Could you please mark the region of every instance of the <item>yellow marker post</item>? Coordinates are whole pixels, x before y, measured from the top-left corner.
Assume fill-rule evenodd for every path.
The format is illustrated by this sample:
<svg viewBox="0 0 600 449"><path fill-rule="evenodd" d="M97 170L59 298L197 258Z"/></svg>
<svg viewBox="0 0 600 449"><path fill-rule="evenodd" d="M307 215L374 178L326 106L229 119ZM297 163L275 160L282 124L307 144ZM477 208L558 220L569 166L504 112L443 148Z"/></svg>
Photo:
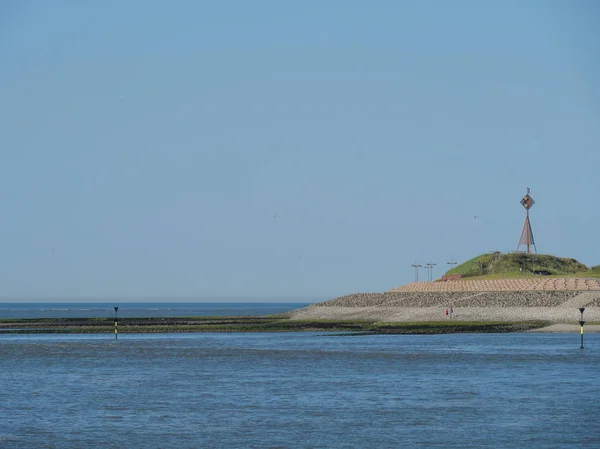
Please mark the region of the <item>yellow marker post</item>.
<svg viewBox="0 0 600 449"><path fill-rule="evenodd" d="M115 318L114 322L115 328L114 327L115 340L118 339L118 321L117 316L118 310L118 306L116 306L114 307L115 313Z"/></svg>
<svg viewBox="0 0 600 449"><path fill-rule="evenodd" d="M585 310L585 308L581 307L583 308L579 308L581 314L581 318L579 322L580 326L581 344L580 349L584 349L583 338L584 330L584 326L585 322L583 318L583 313Z"/></svg>

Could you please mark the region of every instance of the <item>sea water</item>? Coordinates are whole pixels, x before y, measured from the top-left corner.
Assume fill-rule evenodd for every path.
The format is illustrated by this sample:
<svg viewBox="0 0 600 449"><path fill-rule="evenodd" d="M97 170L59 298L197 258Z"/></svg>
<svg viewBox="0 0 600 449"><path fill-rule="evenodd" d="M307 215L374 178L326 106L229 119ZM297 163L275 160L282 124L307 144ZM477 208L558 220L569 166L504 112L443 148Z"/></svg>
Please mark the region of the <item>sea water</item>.
<svg viewBox="0 0 600 449"><path fill-rule="evenodd" d="M116 341L109 335L0 335L0 448L320 448L596 448L600 447L600 334L586 335L584 351L579 349L579 334L543 334L365 335L310 333L198 333L194 334L124 334Z"/></svg>
<svg viewBox="0 0 600 449"><path fill-rule="evenodd" d="M110 303L100 302L91 303L87 302L77 303L72 302L58 303L38 303L10 302L0 303L0 319L27 318L111 318L115 315L114 307L118 306L118 317L164 317L187 316L259 316L277 314L309 305L309 303L275 302L123 302L115 301Z"/></svg>

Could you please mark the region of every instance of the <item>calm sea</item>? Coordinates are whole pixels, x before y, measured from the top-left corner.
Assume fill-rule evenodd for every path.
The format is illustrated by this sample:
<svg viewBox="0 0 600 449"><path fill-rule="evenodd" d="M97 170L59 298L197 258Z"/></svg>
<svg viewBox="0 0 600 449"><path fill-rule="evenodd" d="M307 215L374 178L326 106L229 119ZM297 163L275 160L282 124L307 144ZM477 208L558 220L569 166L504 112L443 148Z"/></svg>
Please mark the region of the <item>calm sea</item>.
<svg viewBox="0 0 600 449"><path fill-rule="evenodd" d="M152 302L122 303L117 302L113 303L0 303L0 319L5 318L97 318L114 316L114 306L118 306L118 317L158 317L181 316L260 316L280 313L307 306L309 303L287 303L263 302L259 303L241 302L200 302L196 303L186 302Z"/></svg>
<svg viewBox="0 0 600 449"><path fill-rule="evenodd" d="M467 334L424 336L379 335L359 336L314 333L202 334L124 334L117 342L108 335L0 335L0 448L103 448L431 448L600 448L600 334L586 335L586 349L579 350L579 334Z"/></svg>

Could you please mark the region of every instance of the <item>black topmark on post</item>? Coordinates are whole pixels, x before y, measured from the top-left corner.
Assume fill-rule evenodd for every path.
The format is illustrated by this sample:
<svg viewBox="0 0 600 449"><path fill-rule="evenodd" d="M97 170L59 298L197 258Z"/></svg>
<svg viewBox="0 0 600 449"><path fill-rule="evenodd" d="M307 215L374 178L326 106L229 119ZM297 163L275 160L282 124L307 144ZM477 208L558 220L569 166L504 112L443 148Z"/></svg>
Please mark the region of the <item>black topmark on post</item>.
<svg viewBox="0 0 600 449"><path fill-rule="evenodd" d="M114 307L115 313L114 326L115 326L114 330L115 336L115 341L118 337L118 321L117 316L118 310L118 306L116 306Z"/></svg>
<svg viewBox="0 0 600 449"><path fill-rule="evenodd" d="M580 314L581 312L581 318L579 322L580 326L581 344L580 349L584 349L583 337L584 331L584 326L585 322L583 318L583 313L585 310L585 308L581 307L583 308L579 308Z"/></svg>

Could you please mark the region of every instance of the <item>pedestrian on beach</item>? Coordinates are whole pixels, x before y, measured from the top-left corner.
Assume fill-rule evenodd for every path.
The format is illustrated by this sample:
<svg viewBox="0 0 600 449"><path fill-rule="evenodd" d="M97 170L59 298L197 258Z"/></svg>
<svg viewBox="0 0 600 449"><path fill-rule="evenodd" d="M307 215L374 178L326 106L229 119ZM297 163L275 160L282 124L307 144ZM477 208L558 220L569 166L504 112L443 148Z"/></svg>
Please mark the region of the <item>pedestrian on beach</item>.
<svg viewBox="0 0 600 449"><path fill-rule="evenodd" d="M451 305L450 310L450 317L452 320L453 316L453 308Z"/></svg>
<svg viewBox="0 0 600 449"><path fill-rule="evenodd" d="M448 319L449 313L448 307L447 309L446 307L445 313L446 319Z"/></svg>

